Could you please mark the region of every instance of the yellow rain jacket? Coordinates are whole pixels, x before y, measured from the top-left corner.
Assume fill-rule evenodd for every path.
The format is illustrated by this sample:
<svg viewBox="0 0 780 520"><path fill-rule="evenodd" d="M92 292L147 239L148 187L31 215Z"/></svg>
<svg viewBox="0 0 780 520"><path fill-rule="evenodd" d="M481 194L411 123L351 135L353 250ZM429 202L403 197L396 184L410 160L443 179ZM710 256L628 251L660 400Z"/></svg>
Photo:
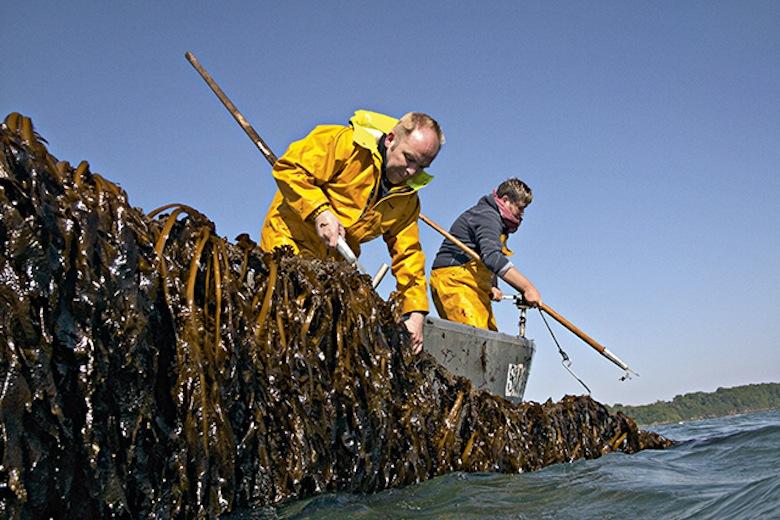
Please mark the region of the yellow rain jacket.
<svg viewBox="0 0 780 520"><path fill-rule="evenodd" d="M429 311L424 268L425 258L419 241L418 220L420 205L417 191L433 178L426 173L420 172L399 186L392 187L381 200L377 200L382 162L376 141L380 136L391 131L398 120L381 114L358 110L350 121L351 126L318 125L306 138L291 144L283 156L278 159L272 170L279 188L270 206L263 225L260 246L263 251L269 252L282 245L289 245L298 253L322 259L333 255L318 236L312 219L324 205L337 216L346 230L346 241L356 255L360 254L360 244L382 235L392 260L392 271L403 299L402 312Z"/></svg>

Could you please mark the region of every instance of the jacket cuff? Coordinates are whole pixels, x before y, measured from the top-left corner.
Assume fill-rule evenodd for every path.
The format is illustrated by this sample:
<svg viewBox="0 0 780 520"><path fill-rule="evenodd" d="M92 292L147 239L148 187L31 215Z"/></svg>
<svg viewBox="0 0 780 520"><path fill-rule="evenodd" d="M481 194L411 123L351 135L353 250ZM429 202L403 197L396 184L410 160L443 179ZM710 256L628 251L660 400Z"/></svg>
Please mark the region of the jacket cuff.
<svg viewBox="0 0 780 520"><path fill-rule="evenodd" d="M423 298L417 297L410 297L404 296L403 302L401 308L402 314L406 315L412 312L420 312L426 315L429 311L429 306L427 297L426 293Z"/></svg>
<svg viewBox="0 0 780 520"><path fill-rule="evenodd" d="M314 221L318 215L322 213L327 210L331 210L331 207L329 203L324 203L319 206L307 216L305 220Z"/></svg>

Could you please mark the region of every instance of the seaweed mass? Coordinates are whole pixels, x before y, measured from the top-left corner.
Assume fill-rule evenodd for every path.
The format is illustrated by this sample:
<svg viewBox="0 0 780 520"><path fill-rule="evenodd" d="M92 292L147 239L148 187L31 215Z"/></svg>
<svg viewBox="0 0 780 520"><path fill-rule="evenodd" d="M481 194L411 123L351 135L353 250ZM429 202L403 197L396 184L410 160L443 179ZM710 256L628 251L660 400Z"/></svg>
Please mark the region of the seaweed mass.
<svg viewBox="0 0 780 520"><path fill-rule="evenodd" d="M213 224L195 209L175 204L148 215L129 205L125 191L80 163L76 168L51 156L28 118L15 113L7 116L0 132L0 349L0 515L6 518L47 517L209 517L329 491L372 492L418 482L452 471L520 472L617 451L628 453L671 445L655 433L640 431L631 419L583 396L568 396L559 402L513 404L473 388L468 380L451 375L426 354L412 356L397 307L372 291L369 279L344 262L308 260L281 250L264 256L244 234L231 243L216 235Z"/></svg>

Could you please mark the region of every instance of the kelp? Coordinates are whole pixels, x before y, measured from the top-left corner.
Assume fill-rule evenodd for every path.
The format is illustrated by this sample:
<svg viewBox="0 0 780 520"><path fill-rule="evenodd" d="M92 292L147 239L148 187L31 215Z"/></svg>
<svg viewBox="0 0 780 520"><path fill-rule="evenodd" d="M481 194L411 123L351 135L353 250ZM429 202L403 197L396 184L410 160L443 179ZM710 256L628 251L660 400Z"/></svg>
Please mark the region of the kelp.
<svg viewBox="0 0 780 520"><path fill-rule="evenodd" d="M414 357L395 300L385 301L371 289L370 280L345 263L295 257L286 249L263 255L245 234L232 243L216 235L212 222L186 205L170 205L148 215L129 205L126 193L81 162L76 168L51 156L28 118L12 113L2 125L0 167L0 380L0 513L4 517L210 517L328 491L372 492L418 482L452 471L520 472L617 451L628 453L671 444L656 434L639 431L631 419L586 397L567 396L560 402L513 404L473 388L468 380L451 375L425 353Z"/></svg>

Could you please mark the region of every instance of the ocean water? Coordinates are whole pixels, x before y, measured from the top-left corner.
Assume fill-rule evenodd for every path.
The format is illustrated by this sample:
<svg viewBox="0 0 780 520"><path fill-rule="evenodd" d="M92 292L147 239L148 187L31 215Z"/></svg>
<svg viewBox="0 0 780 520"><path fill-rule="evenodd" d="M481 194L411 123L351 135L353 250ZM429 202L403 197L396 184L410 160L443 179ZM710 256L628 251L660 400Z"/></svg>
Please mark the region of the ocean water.
<svg viewBox="0 0 780 520"><path fill-rule="evenodd" d="M679 442L675 447L661 451L644 451L634 455L610 454L599 459L551 466L540 471L522 474L476 474L454 473L416 485L371 495L328 494L292 503L270 513L270 517L296 519L468 519L472 518L537 519L780 519L780 410L668 425L655 426L651 429Z"/></svg>

